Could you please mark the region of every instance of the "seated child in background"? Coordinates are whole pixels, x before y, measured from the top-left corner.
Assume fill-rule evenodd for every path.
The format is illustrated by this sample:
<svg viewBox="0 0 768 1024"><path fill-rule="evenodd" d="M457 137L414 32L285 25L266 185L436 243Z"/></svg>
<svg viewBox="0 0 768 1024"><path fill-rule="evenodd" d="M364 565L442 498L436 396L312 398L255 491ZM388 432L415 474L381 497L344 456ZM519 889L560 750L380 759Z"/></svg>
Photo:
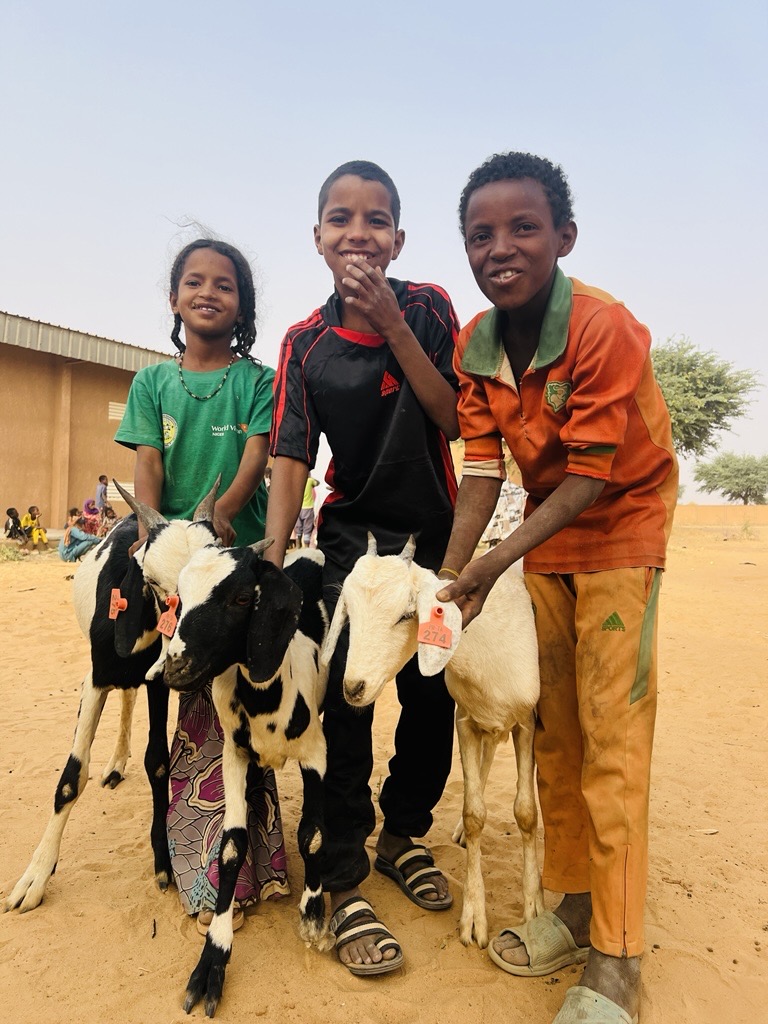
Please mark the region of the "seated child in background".
<svg viewBox="0 0 768 1024"><path fill-rule="evenodd" d="M83 528L86 533L94 536L98 535L101 519L99 510L93 498L87 498L83 505Z"/></svg>
<svg viewBox="0 0 768 1024"><path fill-rule="evenodd" d="M49 551L47 534L42 525L41 514L38 506L33 505L29 507L28 512L21 518L21 527L24 531L31 542L33 550L39 551L38 545L42 545L42 551Z"/></svg>
<svg viewBox="0 0 768 1024"><path fill-rule="evenodd" d="M73 507L69 511L64 535L59 543L58 550L60 557L67 562L72 562L80 560L82 556L100 541L98 537L88 533L83 529L84 519L77 507Z"/></svg>
<svg viewBox="0 0 768 1024"><path fill-rule="evenodd" d="M21 520L18 511L15 507L9 507L6 511L7 518L4 527L5 536L9 539L18 541L23 554L28 554L28 537L21 524Z"/></svg>
<svg viewBox="0 0 768 1024"><path fill-rule="evenodd" d="M113 508L110 504L106 504L101 512L97 537L102 538L106 536L119 520Z"/></svg>

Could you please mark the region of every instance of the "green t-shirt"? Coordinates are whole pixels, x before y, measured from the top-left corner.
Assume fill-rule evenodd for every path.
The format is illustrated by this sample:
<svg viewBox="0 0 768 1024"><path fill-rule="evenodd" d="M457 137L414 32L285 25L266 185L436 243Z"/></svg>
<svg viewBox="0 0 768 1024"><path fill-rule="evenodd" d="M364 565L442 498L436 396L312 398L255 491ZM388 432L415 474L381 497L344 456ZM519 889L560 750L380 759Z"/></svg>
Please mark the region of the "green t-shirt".
<svg viewBox="0 0 768 1024"><path fill-rule="evenodd" d="M199 402L188 395L178 379L178 363L174 360L144 368L137 373L130 388L125 414L115 436L117 442L134 449L141 445L151 446L163 454L164 480L160 511L169 519L191 519L198 504L212 487L218 474L222 476L219 494L225 492L236 475L247 439L254 435L269 435L272 415L274 370L242 359L234 363L222 390L211 399ZM263 481L253 497L233 520L238 546L256 542L264 537L267 492ZM209 372L184 372L184 378L191 391L202 396L213 390L222 379L224 368Z"/></svg>

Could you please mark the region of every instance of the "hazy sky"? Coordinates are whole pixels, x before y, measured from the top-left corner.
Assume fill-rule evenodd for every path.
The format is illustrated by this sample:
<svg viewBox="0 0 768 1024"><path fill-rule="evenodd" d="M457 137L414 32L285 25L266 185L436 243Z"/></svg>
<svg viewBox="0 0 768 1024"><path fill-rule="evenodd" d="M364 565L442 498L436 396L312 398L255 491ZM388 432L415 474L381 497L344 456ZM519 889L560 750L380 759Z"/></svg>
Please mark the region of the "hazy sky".
<svg viewBox="0 0 768 1024"><path fill-rule="evenodd" d="M766 238L766 102L768 98L768 8L763 0L619 2L482 3L285 4L136 1L128 4L5 0L0 18L0 94L2 98L0 177L0 310L170 352L166 277L175 252L198 232L180 226L194 220L248 253L262 289L258 355L274 366L284 330L322 303L332 289L330 275L312 242L318 186L333 167L350 158L374 159L388 170L401 190L406 246L391 275L446 286L463 322L486 305L467 267L454 211L468 173L493 152L520 148L561 162L573 187L579 239L563 270L622 299L658 340L678 334L762 375L763 388L750 416L723 443L724 449L761 454L768 450L768 353L762 263Z"/></svg>

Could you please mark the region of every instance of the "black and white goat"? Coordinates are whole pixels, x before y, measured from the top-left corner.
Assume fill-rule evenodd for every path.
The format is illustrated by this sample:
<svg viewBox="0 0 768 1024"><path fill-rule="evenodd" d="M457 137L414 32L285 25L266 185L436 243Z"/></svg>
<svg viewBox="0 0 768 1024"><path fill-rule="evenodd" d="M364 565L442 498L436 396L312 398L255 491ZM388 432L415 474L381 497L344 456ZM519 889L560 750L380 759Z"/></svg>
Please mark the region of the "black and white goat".
<svg viewBox="0 0 768 1024"><path fill-rule="evenodd" d="M289 757L299 761L303 783L303 803L297 843L305 866L305 883L300 905L300 933L307 943L325 950L334 944L327 936L319 863L323 839L323 808L322 785L326 764L326 747L318 710L324 697L327 673L320 668L319 653L327 632L328 618L322 598L322 554L311 549L289 556L282 572L259 557L270 541L263 541L249 548L233 549L208 548L196 554L179 576L180 617L167 651L165 682L180 691L197 690L214 676L213 697L224 735L223 776L226 804L219 858L219 887L215 911L200 960L189 981L184 1006L187 1013L203 997L207 1016L213 1016L220 998L233 941L232 921L236 880L246 854L246 774L250 759L262 766L281 768Z"/></svg>
<svg viewBox="0 0 768 1024"><path fill-rule="evenodd" d="M129 752L131 718L137 690L146 680L149 712L149 734L144 763L151 787L153 804L151 835L156 883L166 890L172 877L166 827L169 798L169 754L167 738L168 691L161 678L166 640L158 631L162 613L168 615L166 604L174 605L179 573L194 552L216 540L211 520L218 483L197 508L193 521L169 521L116 485L147 531L147 542L131 558L128 551L138 536L138 523L134 515L123 520L84 559L74 578L73 601L79 626L90 643L91 668L83 680L73 747L55 792L53 813L30 863L6 900L4 910L30 911L41 903L48 880L57 864L63 833L71 810L87 784L92 743L109 693L113 688L124 692L117 748L102 777L102 784L114 787L121 779Z"/></svg>
<svg viewBox="0 0 768 1024"><path fill-rule="evenodd" d="M543 896L536 850L537 815L534 790L534 711L539 695L538 652L531 601L520 574L508 569L491 590L481 614L462 631L461 614L455 603L439 604L434 595L448 584L412 561L415 548L412 537L400 556L377 556L375 539L369 534L368 552L358 560L344 583L323 653L323 661L328 664L343 627L349 621L349 644L344 681L345 700L358 708L373 703L384 687L418 651L419 670L427 677L444 668L446 684L457 705L456 720L464 778L463 815L453 834L454 841L466 844L467 858L463 905L459 932L462 943L487 947L488 933L484 887L481 869L480 840L486 817L484 790L497 745L512 733L518 774L514 813L523 840L523 897L525 921L543 912Z"/></svg>

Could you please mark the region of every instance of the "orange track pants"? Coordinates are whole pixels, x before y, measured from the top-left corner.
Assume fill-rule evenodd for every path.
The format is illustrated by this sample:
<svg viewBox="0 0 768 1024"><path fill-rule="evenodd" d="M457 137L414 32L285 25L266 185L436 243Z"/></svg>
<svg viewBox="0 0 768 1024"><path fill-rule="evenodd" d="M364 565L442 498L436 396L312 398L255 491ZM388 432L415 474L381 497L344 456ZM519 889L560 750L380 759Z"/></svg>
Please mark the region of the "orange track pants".
<svg viewBox="0 0 768 1024"><path fill-rule="evenodd" d="M644 952L643 921L647 882L649 781L656 708L656 623L661 569L624 568L569 575L526 573L526 582L535 607L541 677L541 690L535 744L539 794L545 831L544 886L565 893L592 893L591 944L610 956L635 956Z"/></svg>

